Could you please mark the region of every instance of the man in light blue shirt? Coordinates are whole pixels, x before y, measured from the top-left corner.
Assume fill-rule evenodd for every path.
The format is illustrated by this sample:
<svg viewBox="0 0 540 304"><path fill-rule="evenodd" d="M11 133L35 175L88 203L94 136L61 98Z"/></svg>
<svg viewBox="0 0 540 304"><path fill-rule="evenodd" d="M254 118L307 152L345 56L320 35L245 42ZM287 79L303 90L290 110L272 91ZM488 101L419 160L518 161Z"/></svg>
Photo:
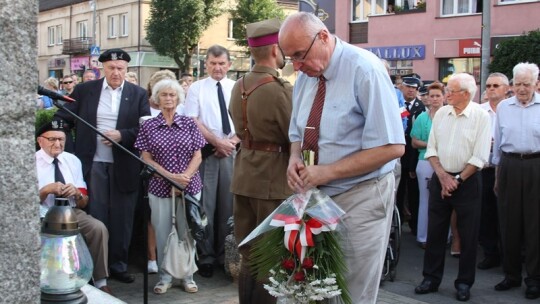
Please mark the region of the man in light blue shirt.
<svg viewBox="0 0 540 304"><path fill-rule="evenodd" d="M525 245L525 267L527 275L524 281L527 286L525 296L529 299L535 299L540 297L540 226L539 222L540 206L540 143L540 94L535 93L539 71L538 65L531 63L518 63L513 70L513 87L515 96L503 101L497 106L492 163L496 165L495 183L498 196L502 246L503 268L505 279L495 286L495 290L502 291L521 286L522 272L521 248Z"/></svg>
<svg viewBox="0 0 540 304"><path fill-rule="evenodd" d="M395 180L392 173L396 160L403 154L405 141L394 89L386 70L378 58L370 52L350 45L331 35L321 20L312 14L301 12L290 16L284 21L279 34L279 43L285 55L293 61L294 69L301 71L293 89L293 109L289 133L291 144L291 153L287 175L289 187L300 193L316 186L327 194L347 213L344 218L347 234L343 243L348 271L346 278L353 303L375 303L388 239L394 201ZM315 154L319 161L314 165L305 166L301 158L302 142L306 143L304 133L307 128L313 128L318 136ZM325 82L324 104L319 126L306 126L320 81Z"/></svg>

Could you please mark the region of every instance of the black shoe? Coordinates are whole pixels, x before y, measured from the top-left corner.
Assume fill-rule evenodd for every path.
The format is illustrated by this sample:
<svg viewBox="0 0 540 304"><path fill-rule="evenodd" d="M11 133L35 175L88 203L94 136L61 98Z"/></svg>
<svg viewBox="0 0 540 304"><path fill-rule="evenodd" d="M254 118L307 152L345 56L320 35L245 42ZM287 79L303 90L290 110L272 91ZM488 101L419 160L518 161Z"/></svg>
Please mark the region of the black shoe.
<svg viewBox="0 0 540 304"><path fill-rule="evenodd" d="M538 286L527 286L525 294L525 297L528 299L536 299L540 297L540 287Z"/></svg>
<svg viewBox="0 0 540 304"><path fill-rule="evenodd" d="M421 284L416 287L415 289L415 293L418 294L425 294L438 291L438 286L437 286L431 281L427 279L424 279Z"/></svg>
<svg viewBox="0 0 540 304"><path fill-rule="evenodd" d="M497 291L505 291L515 287L520 287L521 285L521 281L517 282L518 281L513 281L509 279L505 278L505 279L496 285L495 285L494 289Z"/></svg>
<svg viewBox="0 0 540 304"><path fill-rule="evenodd" d="M479 264L478 262L477 268L482 270L486 270L492 268L500 266L500 260L499 258L491 257L485 257Z"/></svg>
<svg viewBox="0 0 540 304"><path fill-rule="evenodd" d="M459 283L461 284L457 284L456 290L457 288L456 299L459 301L468 301L470 298L470 286L466 285L467 284Z"/></svg>
<svg viewBox="0 0 540 304"><path fill-rule="evenodd" d="M110 277L121 282L126 283L133 283L135 279L133 275L126 272L122 272L114 273L116 272L111 272L110 275Z"/></svg>
<svg viewBox="0 0 540 304"><path fill-rule="evenodd" d="M199 268L198 273L203 277L209 278L213 276L213 274L214 268L212 264L202 264L197 268Z"/></svg>

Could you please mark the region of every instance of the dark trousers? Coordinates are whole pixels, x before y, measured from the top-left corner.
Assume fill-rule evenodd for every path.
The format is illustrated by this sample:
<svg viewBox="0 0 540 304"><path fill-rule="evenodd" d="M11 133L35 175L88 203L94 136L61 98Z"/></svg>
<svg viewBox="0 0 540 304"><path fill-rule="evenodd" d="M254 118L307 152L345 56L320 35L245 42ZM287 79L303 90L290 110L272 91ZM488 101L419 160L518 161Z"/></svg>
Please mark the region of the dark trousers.
<svg viewBox="0 0 540 304"><path fill-rule="evenodd" d="M528 275L524 282L529 286L540 286L540 162L540 158L535 159L523 160L516 158L511 158L503 155L500 163L498 180L499 202L499 213L500 217L503 260L503 267L506 277L514 281L521 281L522 266L521 249L525 245L525 268Z"/></svg>
<svg viewBox="0 0 540 304"><path fill-rule="evenodd" d="M396 203L400 214L400 218L404 219L405 201L407 204L411 217L409 221L409 226L414 235L416 232L418 219L419 197L419 191L417 178L411 178L409 174L409 170L415 173L416 168L411 169L403 164L406 160L402 158L401 169L401 177L400 182L398 186L396 197Z"/></svg>
<svg viewBox="0 0 540 304"><path fill-rule="evenodd" d="M485 257L489 257L499 259L500 257L499 245L500 239L498 213L497 198L493 190L495 179L495 168L491 167L492 168L485 168L481 171L482 177L482 202L481 217L479 235L479 243L483 250Z"/></svg>
<svg viewBox="0 0 540 304"><path fill-rule="evenodd" d="M94 162L90 173L89 186L89 194L90 200L88 208L90 215L104 223L109 232L109 267L111 271L116 273L127 271L129 246L131 239L135 208L138 200L138 191L128 192L127 193L118 191L114 181L113 163Z"/></svg>
<svg viewBox="0 0 540 304"><path fill-rule="evenodd" d="M426 248L424 258L423 274L425 278L431 280L438 286L443 278L448 232L452 211L455 210L457 217L457 228L461 238L461 254L460 254L458 275L455 284L463 283L471 287L475 281L476 259L480 215L481 209L481 191L482 185L481 174L477 172L471 176L465 181L454 191L450 197L441 198L441 184L436 174L434 172L430 185L430 195L428 217L428 230Z"/></svg>
<svg viewBox="0 0 540 304"><path fill-rule="evenodd" d="M275 200L266 200L251 198L239 195L234 195L234 203L233 207L234 217L234 226L236 243L240 244L245 237L246 237L261 223L282 203L283 199ZM239 251L242 256L240 269L238 286L239 294L239 304L246 304L257 303L264 304L271 304L276 303L276 298L272 296L262 287L265 282L256 279L256 274L252 273L250 266L250 251L253 241L248 244L241 247Z"/></svg>

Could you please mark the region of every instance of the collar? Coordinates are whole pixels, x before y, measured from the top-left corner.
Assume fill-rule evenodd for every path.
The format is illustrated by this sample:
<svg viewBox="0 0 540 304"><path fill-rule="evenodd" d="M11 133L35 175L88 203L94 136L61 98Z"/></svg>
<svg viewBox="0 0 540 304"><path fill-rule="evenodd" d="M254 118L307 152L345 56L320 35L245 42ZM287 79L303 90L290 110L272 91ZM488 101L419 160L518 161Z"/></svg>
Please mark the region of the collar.
<svg viewBox="0 0 540 304"><path fill-rule="evenodd" d="M46 163L51 164L53 163L54 158L49 155L42 149L41 149L37 152L39 156L39 157L43 159ZM57 160L58 158L61 164L63 161L63 151L62 153L58 155Z"/></svg>
<svg viewBox="0 0 540 304"><path fill-rule="evenodd" d="M475 103L475 102L470 100L464 110L458 115L455 110L455 109L452 105L451 107L451 111L448 113L455 116L465 115L463 116L470 117L472 109L472 107L474 107L473 103Z"/></svg>
<svg viewBox="0 0 540 304"><path fill-rule="evenodd" d="M216 86L218 82L222 82L227 79L228 79L226 75L225 77L218 81L214 79L211 77L206 78L210 83L211 84L214 86Z"/></svg>
<svg viewBox="0 0 540 304"><path fill-rule="evenodd" d="M540 94L536 92L534 92L533 98L532 102L531 102L525 106L526 107L530 106L533 104L540 104ZM519 102L515 96L514 96L508 99L511 106L512 105L516 105L521 106L523 107L520 102Z"/></svg>
<svg viewBox="0 0 540 304"><path fill-rule="evenodd" d="M112 87L109 86L105 77L102 79L104 79L102 87L102 90L109 88L112 90ZM120 89L120 91L122 91L125 83L125 79L120 86L121 87L119 87L115 89Z"/></svg>
<svg viewBox="0 0 540 304"><path fill-rule="evenodd" d="M164 117L162 112L161 112L153 119L155 119L157 123L156 122L155 128L165 126L167 126L166 121ZM181 124L181 116L176 113L175 112L173 119L173 124L171 125L175 125L180 126Z"/></svg>
<svg viewBox="0 0 540 304"><path fill-rule="evenodd" d="M328 65L321 76L325 76L323 77L327 80L326 81L332 80L337 78L339 74L339 67L338 62L342 55L344 47L343 44L342 40L341 40L335 36L333 36L335 40L335 46L331 57Z"/></svg>
<svg viewBox="0 0 540 304"><path fill-rule="evenodd" d="M275 69L270 67L257 64L255 64L251 70L251 72L260 73L267 73L271 75L271 76L278 77L280 76L278 71Z"/></svg>

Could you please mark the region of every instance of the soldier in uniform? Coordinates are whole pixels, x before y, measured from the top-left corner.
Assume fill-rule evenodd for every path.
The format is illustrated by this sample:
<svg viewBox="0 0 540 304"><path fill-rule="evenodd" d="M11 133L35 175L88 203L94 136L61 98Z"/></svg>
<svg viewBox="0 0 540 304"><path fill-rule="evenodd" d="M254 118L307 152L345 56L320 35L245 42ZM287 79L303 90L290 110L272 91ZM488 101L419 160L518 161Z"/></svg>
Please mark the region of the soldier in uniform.
<svg viewBox="0 0 540 304"><path fill-rule="evenodd" d="M238 244L271 213L285 199L292 194L287 184L286 173L289 157L289 146L288 131L292 108L292 84L279 77L278 69L283 68L285 62L284 57L278 45L279 20L273 19L249 24L246 28L249 47L255 63L251 71L237 81L232 91L229 110L237 134L241 140L240 149L235 159L231 189L234 195L234 233ZM239 278L239 303L272 303L276 302L250 272L249 265L249 256L250 244L241 247L242 262Z"/></svg>

